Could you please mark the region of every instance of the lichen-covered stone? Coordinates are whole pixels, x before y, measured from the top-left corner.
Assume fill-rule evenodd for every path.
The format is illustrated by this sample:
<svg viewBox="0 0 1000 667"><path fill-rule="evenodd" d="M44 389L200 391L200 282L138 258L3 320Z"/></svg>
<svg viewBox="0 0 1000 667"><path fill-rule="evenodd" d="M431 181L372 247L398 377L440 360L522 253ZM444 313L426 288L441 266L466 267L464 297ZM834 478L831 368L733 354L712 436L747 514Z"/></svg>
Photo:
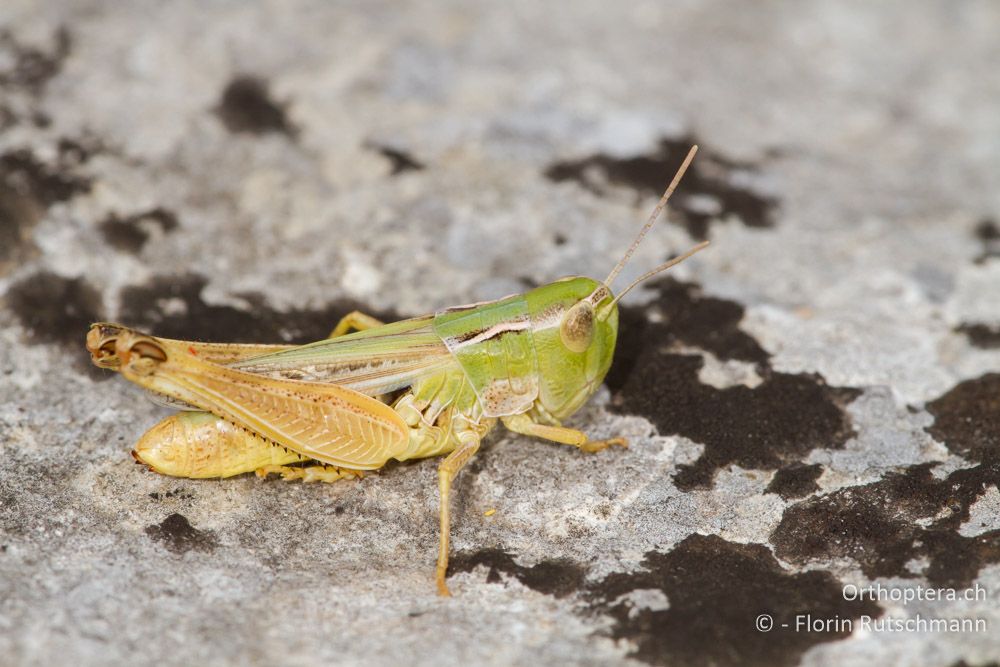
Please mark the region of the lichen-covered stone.
<svg viewBox="0 0 1000 667"><path fill-rule="evenodd" d="M985 665L1000 654L1000 529L995 517L1000 479L1000 144L998 9L990 3L771 4L707 2L682 4L383 2L130 3L6 0L0 11L0 662L13 665L330 664ZM438 517L435 461L394 464L359 481L307 486L251 477L200 481L165 478L132 463L131 443L166 413L125 382L90 365L82 343L90 321L111 318L164 335L208 340L302 342L325 337L339 317L355 307L391 319L507 294L572 273L602 278L623 252L691 142L703 146L670 211L624 269L621 284L706 237L714 246L623 302L620 348L606 387L571 422L595 437L626 436L632 447L592 455L503 433L491 439L455 483L451 600L433 596ZM983 618L988 632L800 632L782 626L801 613L824 619ZM923 587L981 587L986 599L895 602L845 599L841 587L875 584L906 592ZM766 612L779 624L765 635L754 624Z"/></svg>

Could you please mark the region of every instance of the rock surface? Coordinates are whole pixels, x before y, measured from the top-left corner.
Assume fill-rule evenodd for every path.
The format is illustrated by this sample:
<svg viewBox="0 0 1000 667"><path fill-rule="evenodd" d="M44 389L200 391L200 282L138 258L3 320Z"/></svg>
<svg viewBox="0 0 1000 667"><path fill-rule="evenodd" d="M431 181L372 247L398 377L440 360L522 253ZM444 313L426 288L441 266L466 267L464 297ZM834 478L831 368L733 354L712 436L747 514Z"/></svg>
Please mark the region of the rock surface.
<svg viewBox="0 0 1000 667"><path fill-rule="evenodd" d="M1000 656L1000 156L1000 10L995 3L564 3L365 2L137 3L6 0L0 10L0 663L21 665L322 664L986 665ZM632 446L591 456L508 434L495 435L455 485L451 600L433 596L432 572L437 536L436 462L391 465L359 482L304 486L251 477L193 482L147 473L127 455L134 440L166 413L125 382L90 366L82 344L89 322L112 318L171 337L265 342L317 340L352 307L395 317L496 297L572 273L603 277L624 250L690 143L703 147L670 212L623 273L627 280L705 237L714 247L626 299L618 355L606 386L571 422L596 437L627 435ZM979 600L853 600L844 591L877 584L899 596L934 588L983 590ZM987 629L962 633L914 626L895 631L862 627L861 618L983 621ZM795 629L805 614L826 624L818 630ZM754 628L763 613L776 623L769 633Z"/></svg>

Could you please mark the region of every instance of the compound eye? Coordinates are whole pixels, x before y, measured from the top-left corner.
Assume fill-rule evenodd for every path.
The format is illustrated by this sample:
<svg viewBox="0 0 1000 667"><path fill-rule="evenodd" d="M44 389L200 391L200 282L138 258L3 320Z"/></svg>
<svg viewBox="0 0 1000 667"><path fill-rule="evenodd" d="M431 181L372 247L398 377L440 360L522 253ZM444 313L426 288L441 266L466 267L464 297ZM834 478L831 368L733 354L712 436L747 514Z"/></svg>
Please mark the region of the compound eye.
<svg viewBox="0 0 1000 667"><path fill-rule="evenodd" d="M571 352L582 353L588 348L593 338L594 326L594 309L588 301L582 301L571 308L565 315L560 328L561 341Z"/></svg>

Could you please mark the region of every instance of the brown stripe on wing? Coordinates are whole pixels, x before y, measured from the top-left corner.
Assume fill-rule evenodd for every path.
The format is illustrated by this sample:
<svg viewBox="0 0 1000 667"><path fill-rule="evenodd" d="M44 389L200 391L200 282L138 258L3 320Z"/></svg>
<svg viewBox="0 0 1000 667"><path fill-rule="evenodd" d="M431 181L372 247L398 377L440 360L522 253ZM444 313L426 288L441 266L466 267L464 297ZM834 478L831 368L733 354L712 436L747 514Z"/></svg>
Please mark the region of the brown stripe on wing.
<svg viewBox="0 0 1000 667"><path fill-rule="evenodd" d="M455 362L453 356L429 325L430 317L396 323L236 363L230 367L273 378L284 378L337 384L371 395L388 393L410 385L425 374L453 368Z"/></svg>

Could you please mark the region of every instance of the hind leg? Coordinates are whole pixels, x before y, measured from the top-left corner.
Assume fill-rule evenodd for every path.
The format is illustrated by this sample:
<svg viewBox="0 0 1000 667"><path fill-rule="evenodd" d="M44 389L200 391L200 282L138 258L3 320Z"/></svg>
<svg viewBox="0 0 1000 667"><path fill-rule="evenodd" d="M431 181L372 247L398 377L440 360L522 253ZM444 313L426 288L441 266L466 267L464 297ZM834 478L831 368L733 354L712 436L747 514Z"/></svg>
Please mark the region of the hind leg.
<svg viewBox="0 0 1000 667"><path fill-rule="evenodd" d="M252 472L261 478L273 473L280 474L284 480L301 480L305 482L332 482L342 479L361 478L364 474L360 471L321 464L294 466L288 464L305 463L311 460L264 439L245 429L236 426L209 413L190 411L174 415L163 420L142 436L132 453L134 458L149 467L152 471L170 476L198 479L227 477Z"/></svg>
<svg viewBox="0 0 1000 667"><path fill-rule="evenodd" d="M159 338L165 343L175 345L205 360L223 365L290 349L295 346L287 345L231 343L209 343ZM119 337L134 330L123 325L107 322L99 322L91 325L86 338L86 346L96 366L117 371L121 365L116 353L116 344ZM353 311L342 318L330 334L330 338L345 334L352 329L360 331L384 324L375 318L359 311Z"/></svg>
<svg viewBox="0 0 1000 667"><path fill-rule="evenodd" d="M132 453L134 458L155 472L171 476L197 479L227 477L254 471L262 466L281 465L310 460L204 411L185 411L166 418L147 431L136 444Z"/></svg>
<svg viewBox="0 0 1000 667"><path fill-rule="evenodd" d="M223 365L290 349L295 346L285 345L233 343L209 343L158 338L162 343L187 352L204 360ZM91 355L93 363L98 367L118 371L121 365L116 348L118 339L125 335L135 334L135 330L115 323L94 323L88 333L86 339L86 346Z"/></svg>

